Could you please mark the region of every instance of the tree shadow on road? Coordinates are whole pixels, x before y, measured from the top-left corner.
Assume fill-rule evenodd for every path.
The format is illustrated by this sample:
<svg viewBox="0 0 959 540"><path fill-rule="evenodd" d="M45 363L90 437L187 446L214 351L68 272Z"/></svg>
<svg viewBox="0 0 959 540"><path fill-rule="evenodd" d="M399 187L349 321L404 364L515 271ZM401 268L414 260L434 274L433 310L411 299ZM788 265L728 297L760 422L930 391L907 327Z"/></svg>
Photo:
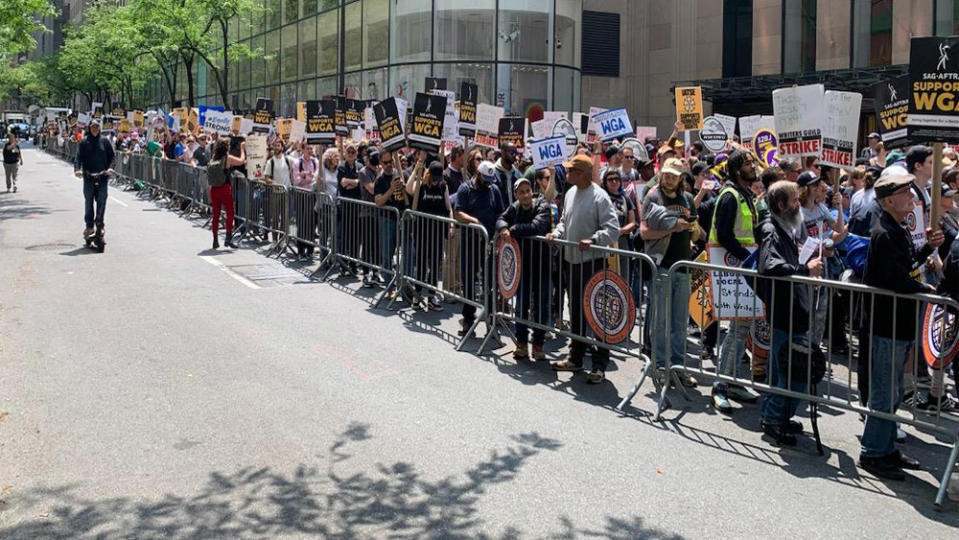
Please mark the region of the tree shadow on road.
<svg viewBox="0 0 959 540"><path fill-rule="evenodd" d="M27 518L0 530L0 537L9 539L34 538L266 538L284 535L311 535L326 538L382 537L401 538L515 538L523 536L522 526L487 522L481 513L480 502L493 486L514 480L528 462L544 451L557 451L562 444L533 432L515 435L507 447L490 451L489 457L462 472L433 480L425 478L412 464L404 462L382 463L365 470L350 469L353 447L371 439L367 425L353 423L337 438L319 464L301 464L288 474L269 468L246 467L231 473L211 472L206 484L196 495L184 496L169 493L152 500L137 500L123 497L92 499L79 495L77 485L35 489L13 496L6 510ZM567 518L560 518L559 529L550 538L596 537L615 538L680 538L644 525L642 518L607 519L602 530L579 528ZM502 530L494 536L487 532L491 527Z"/></svg>

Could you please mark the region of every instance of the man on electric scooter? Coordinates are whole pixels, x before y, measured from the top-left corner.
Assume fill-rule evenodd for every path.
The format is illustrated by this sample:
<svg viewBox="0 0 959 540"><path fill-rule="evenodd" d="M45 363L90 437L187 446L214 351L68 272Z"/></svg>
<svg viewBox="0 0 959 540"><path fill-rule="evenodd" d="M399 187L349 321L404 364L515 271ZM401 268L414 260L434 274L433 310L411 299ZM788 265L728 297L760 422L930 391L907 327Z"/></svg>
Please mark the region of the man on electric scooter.
<svg viewBox="0 0 959 540"><path fill-rule="evenodd" d="M84 184L85 211L84 218L85 222L84 239L89 244L91 239L96 243L98 248L102 250L104 230L104 215L107 198L107 189L108 177L113 172L112 167L115 156L113 148L109 140L100 136L100 125L99 120L95 120L90 123L85 137L78 146L75 164L75 175L79 178L83 178ZM96 210L94 213L94 203L96 203Z"/></svg>

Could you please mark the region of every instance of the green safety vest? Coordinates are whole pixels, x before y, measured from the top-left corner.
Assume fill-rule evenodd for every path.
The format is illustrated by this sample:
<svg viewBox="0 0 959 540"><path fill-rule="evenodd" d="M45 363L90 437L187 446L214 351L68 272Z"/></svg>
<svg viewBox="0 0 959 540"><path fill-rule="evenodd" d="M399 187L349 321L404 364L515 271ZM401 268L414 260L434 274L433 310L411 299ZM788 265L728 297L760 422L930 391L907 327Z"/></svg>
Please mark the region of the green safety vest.
<svg viewBox="0 0 959 540"><path fill-rule="evenodd" d="M727 185L720 192L717 198L717 209L719 201L729 192L736 198L739 208L739 210L734 231L735 237L742 246L751 245L756 243L754 232L756 218L754 212L749 203L735 187ZM716 226L716 213L714 209L711 228L708 239L708 243L713 244L719 244L718 236Z"/></svg>

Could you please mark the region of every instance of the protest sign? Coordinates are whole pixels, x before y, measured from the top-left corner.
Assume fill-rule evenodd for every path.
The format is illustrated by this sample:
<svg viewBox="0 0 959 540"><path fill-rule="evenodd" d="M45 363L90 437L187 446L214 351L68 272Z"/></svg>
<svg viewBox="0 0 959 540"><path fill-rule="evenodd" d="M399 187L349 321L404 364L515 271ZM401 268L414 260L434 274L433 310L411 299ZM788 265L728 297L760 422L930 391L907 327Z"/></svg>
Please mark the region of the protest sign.
<svg viewBox="0 0 959 540"><path fill-rule="evenodd" d="M447 90L447 79L445 78L426 77L424 87L426 92L429 93L434 90Z"/></svg>
<svg viewBox="0 0 959 540"><path fill-rule="evenodd" d="M806 156L821 156L822 136L821 129L825 123L824 88L822 84L805 85L774 90L772 94L775 120L775 130L779 137L779 152L781 156L805 157Z"/></svg>
<svg viewBox="0 0 959 540"><path fill-rule="evenodd" d="M637 125L634 131L636 139L645 144L647 138L651 137L656 139L657 135L657 128L654 126L639 126Z"/></svg>
<svg viewBox="0 0 959 540"><path fill-rule="evenodd" d="M306 122L298 120L291 119L290 124L290 131L289 140L293 142L299 142L305 139L306 129Z"/></svg>
<svg viewBox="0 0 959 540"><path fill-rule="evenodd" d="M76 125L81 127L85 127L89 125L92 119L90 114L86 113L77 113Z"/></svg>
<svg viewBox="0 0 959 540"><path fill-rule="evenodd" d="M592 119L607 109L591 106L587 118L585 141L591 144L598 140L599 128Z"/></svg>
<svg viewBox="0 0 959 540"><path fill-rule="evenodd" d="M229 135L234 117L231 112L207 111L205 115L204 124L204 129L210 132L216 133L220 135Z"/></svg>
<svg viewBox="0 0 959 540"><path fill-rule="evenodd" d="M954 140L959 136L959 62L955 59L959 52L959 36L943 37L915 37L910 40L909 72L911 88L909 95L909 109L907 121L910 140L914 142L926 142Z"/></svg>
<svg viewBox="0 0 959 540"><path fill-rule="evenodd" d="M199 127L202 128L206 125L205 119L207 111L222 112L225 110L223 106L211 106L201 105L197 108L199 115Z"/></svg>
<svg viewBox="0 0 959 540"><path fill-rule="evenodd" d="M296 102L296 120L306 123L306 106L305 102Z"/></svg>
<svg viewBox="0 0 959 540"><path fill-rule="evenodd" d="M478 86L464 81L461 86L460 96L459 117L459 134L466 137L474 137L477 129L477 102Z"/></svg>
<svg viewBox="0 0 959 540"><path fill-rule="evenodd" d="M739 127L740 141L743 145L748 145L752 142L754 134L763 127L775 131L775 120L774 116L764 115L752 115L738 118Z"/></svg>
<svg viewBox="0 0 959 540"><path fill-rule="evenodd" d="M292 125L292 119L286 118L277 119L276 126L276 131L278 136L285 144L289 144L290 140L290 133Z"/></svg>
<svg viewBox="0 0 959 540"><path fill-rule="evenodd" d="M364 125L366 138L370 141L380 141L380 133L375 119L373 106L367 106L364 111Z"/></svg>
<svg viewBox="0 0 959 540"><path fill-rule="evenodd" d="M308 144L333 144L335 141L335 128L334 124L335 108L335 104L334 100L308 100L306 103L307 124L306 129L306 139Z"/></svg>
<svg viewBox="0 0 959 540"><path fill-rule="evenodd" d="M696 130L701 129L703 121L703 113L702 94L701 87L698 86L694 87L675 87L675 95L676 117L680 123L682 131Z"/></svg>
<svg viewBox="0 0 959 540"><path fill-rule="evenodd" d="M260 134L267 134L270 130L270 121L272 116L273 108L272 100L258 97L256 101L255 111L254 109L252 132Z"/></svg>
<svg viewBox="0 0 959 540"><path fill-rule="evenodd" d="M644 144L635 138L627 138L622 141L621 147L622 151L628 148L631 149L637 164L640 161L649 161L649 155Z"/></svg>
<svg viewBox="0 0 959 540"><path fill-rule="evenodd" d="M599 112L591 118L592 122L597 130L597 134L603 142L609 141L627 136L633 135L633 130L625 108L615 108Z"/></svg>
<svg viewBox="0 0 959 540"><path fill-rule="evenodd" d="M247 160L246 167L248 178L256 180L262 180L263 178L265 164L267 157L267 135L260 133L254 133L246 137L246 156Z"/></svg>
<svg viewBox="0 0 959 540"><path fill-rule="evenodd" d="M446 98L446 106L444 118L442 139L446 141L455 139L458 134L458 129L455 108L455 101L456 97L455 92L446 90L438 90L430 90L428 93L432 95L441 95Z"/></svg>
<svg viewBox="0 0 959 540"><path fill-rule="evenodd" d="M710 271L709 285L712 296L711 300L714 308L714 320L738 320L742 321L759 319L764 317L764 305L741 274L722 271ZM742 263L718 244L707 244L708 261L710 264L736 268ZM754 244L742 246L751 253L758 247Z"/></svg>
<svg viewBox="0 0 959 540"><path fill-rule="evenodd" d="M199 119L199 115L198 110L194 108L189 110L189 112L185 131L190 134L197 134L201 126Z"/></svg>
<svg viewBox="0 0 959 540"><path fill-rule="evenodd" d="M533 122L529 125L532 132L532 137L538 139L545 138L551 136L553 124L549 123L544 118Z"/></svg>
<svg viewBox="0 0 959 540"><path fill-rule="evenodd" d="M504 117L499 120L497 134L498 140L500 146L509 143L513 144L518 151L522 150L524 146L525 124L525 117L510 117Z"/></svg>
<svg viewBox="0 0 959 540"><path fill-rule="evenodd" d="M412 123L408 139L410 147L426 150L432 152L437 152L442 142L443 126L445 120L446 104L446 96L417 93L414 100Z"/></svg>
<svg viewBox="0 0 959 540"><path fill-rule="evenodd" d="M347 105L345 96L334 96L335 111L334 117L335 134L342 137L348 136L350 129L347 124L346 119L346 111Z"/></svg>
<svg viewBox="0 0 959 540"><path fill-rule="evenodd" d="M705 329L715 321L714 317L715 311L712 301L712 294L709 285L709 271L693 268L690 271L690 290L691 292L688 304L688 309L690 317L701 329ZM707 253L703 251L696 257L695 262L703 263L707 262Z"/></svg>
<svg viewBox="0 0 959 540"><path fill-rule="evenodd" d="M724 124L714 116L709 116L703 120L703 124L702 128L699 132L699 136L705 148L714 153L718 153L725 148L729 135Z"/></svg>
<svg viewBox="0 0 959 540"><path fill-rule="evenodd" d="M383 149L391 151L401 148L405 145L405 137L401 122L401 117L397 108L397 103L396 98L391 97L374 105L374 114L382 142Z"/></svg>
<svg viewBox="0 0 959 540"><path fill-rule="evenodd" d="M732 139L735 134L735 131L737 122L737 118L735 117L717 113L713 113L712 117L719 121L723 126L726 132L728 139Z"/></svg>
<svg viewBox="0 0 959 540"><path fill-rule="evenodd" d="M253 129L253 120L248 118L242 117L240 124L240 133L245 135L246 134L252 133Z"/></svg>
<svg viewBox="0 0 959 540"><path fill-rule="evenodd" d="M120 121L120 117L111 115L104 115L101 120L102 120L101 130L106 133L114 133L116 124Z"/></svg>
<svg viewBox="0 0 959 540"><path fill-rule="evenodd" d="M497 137L499 121L503 116L504 112L503 108L483 103L477 105L477 119L476 124L477 128L475 136L475 143L482 146L493 148L498 147L498 141Z"/></svg>
<svg viewBox="0 0 959 540"><path fill-rule="evenodd" d="M757 158L763 162L767 167L770 166L778 165L779 161L779 153L778 149L779 139L775 131L770 128L761 128L753 135L751 146Z"/></svg>
<svg viewBox="0 0 959 540"><path fill-rule="evenodd" d="M91 107L91 119L100 119L103 114L102 110L103 106L103 102L92 102Z"/></svg>
<svg viewBox="0 0 959 540"><path fill-rule="evenodd" d="M345 103L345 119L348 130L352 132L359 127L363 117L364 102L358 100L346 98Z"/></svg>
<svg viewBox="0 0 959 540"><path fill-rule="evenodd" d="M535 170L539 170L551 166L562 164L566 158L566 144L565 137L561 136L555 136L542 139L534 139L529 141L529 149Z"/></svg>
<svg viewBox="0 0 959 540"><path fill-rule="evenodd" d="M874 88L874 101L880 136L884 146L888 150L909 145L907 122L909 109L909 75L903 75L878 84Z"/></svg>
<svg viewBox="0 0 959 540"><path fill-rule="evenodd" d="M551 136L564 136L566 155L567 159L571 158L575 152L578 141L578 136L576 128L568 118L563 117L557 120L552 127Z"/></svg>
<svg viewBox="0 0 959 540"><path fill-rule="evenodd" d="M121 118L117 128L119 133L124 134L129 134L131 130L132 126L131 122L125 118Z"/></svg>
<svg viewBox="0 0 959 540"><path fill-rule="evenodd" d="M578 142L586 142L587 140L589 129L589 118L587 114L579 112L574 112L572 122L577 133Z"/></svg>
<svg viewBox="0 0 959 540"><path fill-rule="evenodd" d="M862 97L860 93L833 91L826 91L824 95L825 121L822 128L822 151L821 164L839 168L852 169L855 163L859 121Z"/></svg>
<svg viewBox="0 0 959 540"><path fill-rule="evenodd" d="M409 109L407 101L398 97L394 97L397 112L399 116L400 124L402 130L405 134L407 128L408 116L408 111Z"/></svg>

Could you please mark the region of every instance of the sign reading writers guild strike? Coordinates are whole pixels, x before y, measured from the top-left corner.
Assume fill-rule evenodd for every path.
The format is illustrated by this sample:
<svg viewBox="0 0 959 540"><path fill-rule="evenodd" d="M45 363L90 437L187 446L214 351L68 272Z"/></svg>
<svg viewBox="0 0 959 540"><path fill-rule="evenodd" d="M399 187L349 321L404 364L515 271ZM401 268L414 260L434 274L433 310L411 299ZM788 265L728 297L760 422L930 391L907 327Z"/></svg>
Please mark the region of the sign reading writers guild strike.
<svg viewBox="0 0 959 540"><path fill-rule="evenodd" d="M907 146L909 142L907 126L910 99L909 82L909 75L904 75L878 84L874 88L874 101L881 139L886 150Z"/></svg>
<svg viewBox="0 0 959 540"><path fill-rule="evenodd" d="M401 117L394 97L391 97L374 105L373 110L382 141L383 149L391 151L401 148L405 145L405 137L401 121Z"/></svg>
<svg viewBox="0 0 959 540"><path fill-rule="evenodd" d="M252 133L264 134L269 133L270 127L270 123L273 107L272 100L258 97L256 103L254 112Z"/></svg>
<svg viewBox="0 0 959 540"><path fill-rule="evenodd" d="M701 87L677 87L675 90L675 99L677 120L681 123L681 130L684 131L701 129L703 124L703 115L702 94Z"/></svg>
<svg viewBox="0 0 959 540"><path fill-rule="evenodd" d="M409 146L416 148L437 153L442 141L443 127L445 116L447 100L445 96L417 93L414 101L412 121L409 137Z"/></svg>
<svg viewBox="0 0 959 540"><path fill-rule="evenodd" d="M826 91L824 97L825 119L822 131L822 152L821 163L834 167L848 169L853 169L856 156L859 120L861 107L862 95L854 92Z"/></svg>
<svg viewBox="0 0 959 540"><path fill-rule="evenodd" d="M335 108L335 102L332 100L311 100L306 102L306 122L307 126L306 133L306 140L308 144L332 144L335 140L335 128L334 124Z"/></svg>
<svg viewBox="0 0 959 540"><path fill-rule="evenodd" d="M460 103L459 110L459 134L465 137L474 137L476 132L476 110L477 104L478 86L464 81L461 86L459 99Z"/></svg>
<svg viewBox="0 0 959 540"><path fill-rule="evenodd" d="M717 153L723 150L729 137L725 125L717 118L711 116L704 119L702 128L699 134L701 140L704 146L713 153Z"/></svg>
<svg viewBox="0 0 959 540"><path fill-rule="evenodd" d="M812 156L819 157L821 153L822 139L821 129L825 122L824 95L824 86L820 84L777 89L772 92L775 121L775 130L779 136L779 152L781 156L791 156L795 157Z"/></svg>
<svg viewBox="0 0 959 540"><path fill-rule="evenodd" d="M513 144L517 150L522 150L524 146L525 122L525 117L504 117L499 119L498 128L498 140L500 146L507 143Z"/></svg>
<svg viewBox="0 0 959 540"><path fill-rule="evenodd" d="M911 81L911 87L908 117L908 129L910 138L913 142L954 140L959 137L959 57L959 36L927 37L911 39L909 74Z"/></svg>

